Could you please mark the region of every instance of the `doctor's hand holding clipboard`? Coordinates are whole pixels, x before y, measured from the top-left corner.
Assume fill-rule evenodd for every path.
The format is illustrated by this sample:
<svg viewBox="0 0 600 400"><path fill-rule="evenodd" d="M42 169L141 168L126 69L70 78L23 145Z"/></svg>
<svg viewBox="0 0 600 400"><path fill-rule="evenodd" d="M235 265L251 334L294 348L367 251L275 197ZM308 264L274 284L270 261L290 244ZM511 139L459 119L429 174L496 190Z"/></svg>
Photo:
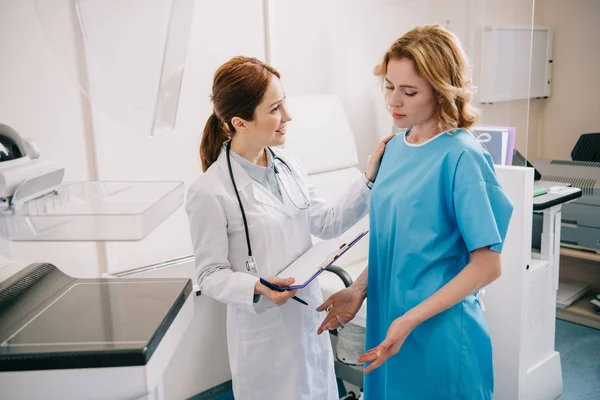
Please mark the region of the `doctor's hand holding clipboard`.
<svg viewBox="0 0 600 400"><path fill-rule="evenodd" d="M320 242L312 247L295 261L279 273L277 277L260 278L256 285L257 288L262 285L270 289L265 296L278 305L277 300L284 304L290 297L302 304L308 305L305 301L295 296L296 290L304 288L308 285L319 275L336 261L366 235L369 231L365 231L360 233L354 238L339 245L339 240L334 239ZM297 277L298 281L295 285L296 279L291 276Z"/></svg>
<svg viewBox="0 0 600 400"><path fill-rule="evenodd" d="M278 306L284 305L286 301L292 298L301 303L307 305L307 303L295 296L297 290L286 290L282 288L290 286L295 282L295 278L282 278L270 276L265 278L261 278L255 285L255 292L266 297Z"/></svg>

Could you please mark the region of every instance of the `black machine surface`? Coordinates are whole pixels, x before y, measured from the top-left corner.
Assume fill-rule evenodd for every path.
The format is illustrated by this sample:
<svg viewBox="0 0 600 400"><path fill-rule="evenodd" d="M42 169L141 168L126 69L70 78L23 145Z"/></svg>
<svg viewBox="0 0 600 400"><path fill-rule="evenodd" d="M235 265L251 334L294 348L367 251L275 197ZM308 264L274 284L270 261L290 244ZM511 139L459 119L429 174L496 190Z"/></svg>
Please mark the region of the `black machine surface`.
<svg viewBox="0 0 600 400"><path fill-rule="evenodd" d="M519 151L515 149L513 152L513 156L512 163L513 166L519 166L523 167L525 166L530 167L534 169L534 181L539 181L541 178L541 174L535 168Z"/></svg>
<svg viewBox="0 0 600 400"><path fill-rule="evenodd" d="M573 161L600 162L600 133L590 133L586 134L583 134L580 136L571 153L571 157Z"/></svg>
<svg viewBox="0 0 600 400"><path fill-rule="evenodd" d="M63 273L52 264L32 264L0 284L0 371L18 371L52 369L91 368L145 365L150 358L192 290L191 279L75 279Z"/></svg>

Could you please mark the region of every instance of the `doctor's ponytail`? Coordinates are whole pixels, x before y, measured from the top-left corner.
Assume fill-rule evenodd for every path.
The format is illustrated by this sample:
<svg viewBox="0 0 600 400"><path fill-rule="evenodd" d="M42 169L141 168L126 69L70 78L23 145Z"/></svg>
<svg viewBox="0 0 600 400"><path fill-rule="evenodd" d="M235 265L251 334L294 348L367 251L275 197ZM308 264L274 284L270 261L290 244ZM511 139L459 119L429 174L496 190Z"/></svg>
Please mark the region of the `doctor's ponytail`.
<svg viewBox="0 0 600 400"><path fill-rule="evenodd" d="M204 173L217 159L222 149L223 142L232 138L235 134L235 129L231 121L235 117L248 121L253 121L255 116L255 110L262 100L273 75L279 78L280 74L272 67L255 58L239 56L231 59L221 66L216 72L213 80L212 93L213 111L206 123L200 146L200 157Z"/></svg>
<svg viewBox="0 0 600 400"><path fill-rule="evenodd" d="M221 122L218 116L213 112L206 122L203 133L200 149L200 156L203 172L204 172L215 162L219 155L222 147L223 142L230 139L230 135L225 132L225 127Z"/></svg>

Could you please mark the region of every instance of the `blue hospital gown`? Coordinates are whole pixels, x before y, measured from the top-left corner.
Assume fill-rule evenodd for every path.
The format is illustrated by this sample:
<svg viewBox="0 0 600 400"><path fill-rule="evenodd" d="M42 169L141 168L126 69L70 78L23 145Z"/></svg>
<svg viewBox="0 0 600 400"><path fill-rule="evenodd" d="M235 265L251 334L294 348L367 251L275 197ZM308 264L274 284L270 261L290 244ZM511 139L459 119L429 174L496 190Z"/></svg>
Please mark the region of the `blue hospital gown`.
<svg viewBox="0 0 600 400"><path fill-rule="evenodd" d="M512 204L497 180L491 158L468 131L458 130L452 134L444 133L427 142L417 145L407 143L404 134L400 134L388 143L371 196L371 231L369 256L366 349L373 348L383 341L393 321L432 295L452 279L469 263L471 250L489 246L495 252L501 251L513 208ZM365 400L382 400L491 399L493 394L493 374L491 341L481 309L475 295L470 295L458 304L422 323L410 334L398 353L365 377Z"/></svg>

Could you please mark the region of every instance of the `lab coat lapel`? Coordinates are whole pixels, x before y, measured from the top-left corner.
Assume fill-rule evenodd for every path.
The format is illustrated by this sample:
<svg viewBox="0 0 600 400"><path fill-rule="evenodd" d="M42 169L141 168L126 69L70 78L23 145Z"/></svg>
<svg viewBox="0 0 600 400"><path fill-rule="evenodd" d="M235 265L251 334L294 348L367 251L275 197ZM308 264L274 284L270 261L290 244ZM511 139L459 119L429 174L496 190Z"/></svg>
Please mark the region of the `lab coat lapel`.
<svg viewBox="0 0 600 400"><path fill-rule="evenodd" d="M252 179L250 177L245 171L235 160L236 159L231 158L231 164L233 175L235 179L236 186L239 192L243 191L246 187L252 183ZM225 171L227 177L231 179L228 166L226 154L225 150L223 149L220 154L217 160L217 164Z"/></svg>
<svg viewBox="0 0 600 400"><path fill-rule="evenodd" d="M249 185L253 197L258 202L275 209L293 218L299 210L293 205L286 194L284 188L280 186L283 200L283 204L269 191L257 182L253 180L239 164L233 159L231 159L231 165L238 191L242 193ZM221 166L229 177L229 172L225 150L222 150L216 162Z"/></svg>
<svg viewBox="0 0 600 400"><path fill-rule="evenodd" d="M273 194L257 182L253 181L252 183L253 187L253 194L256 201L271 207L293 218L299 210L291 204L283 188L280 187L281 193L282 193L283 203L278 200Z"/></svg>

